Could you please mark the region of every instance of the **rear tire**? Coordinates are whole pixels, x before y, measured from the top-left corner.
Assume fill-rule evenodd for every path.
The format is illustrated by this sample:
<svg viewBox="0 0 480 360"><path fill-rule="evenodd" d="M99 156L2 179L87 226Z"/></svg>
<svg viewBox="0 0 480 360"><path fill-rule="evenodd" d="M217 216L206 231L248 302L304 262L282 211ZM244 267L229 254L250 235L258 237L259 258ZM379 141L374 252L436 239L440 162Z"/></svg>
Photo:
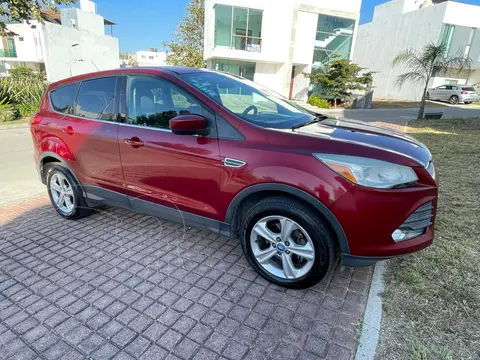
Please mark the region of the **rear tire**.
<svg viewBox="0 0 480 360"><path fill-rule="evenodd" d="M455 105L459 103L459 97L455 95L454 95L450 97L449 102L450 104Z"/></svg>
<svg viewBox="0 0 480 360"><path fill-rule="evenodd" d="M467 105L473 103L471 102L465 102L463 103Z"/></svg>
<svg viewBox="0 0 480 360"><path fill-rule="evenodd" d="M242 248L245 256L250 265L264 278L280 286L299 289L310 287L322 280L335 260L335 240L328 228L327 222L312 209L300 201L284 197L269 197L260 201L251 208L244 217L241 238ZM258 235L263 232L264 236Z"/></svg>
<svg viewBox="0 0 480 360"><path fill-rule="evenodd" d="M52 164L47 164L45 167L47 188L51 203L57 212L63 217L67 219L79 219L87 216L91 213L91 209L87 204L83 195L83 191L68 169L57 163Z"/></svg>

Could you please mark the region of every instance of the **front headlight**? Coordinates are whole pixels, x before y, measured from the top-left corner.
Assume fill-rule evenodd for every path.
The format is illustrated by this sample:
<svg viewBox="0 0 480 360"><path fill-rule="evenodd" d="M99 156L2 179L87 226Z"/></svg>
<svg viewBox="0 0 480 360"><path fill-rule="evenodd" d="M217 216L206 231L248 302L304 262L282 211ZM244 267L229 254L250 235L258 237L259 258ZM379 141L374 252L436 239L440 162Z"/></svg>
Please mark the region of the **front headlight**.
<svg viewBox="0 0 480 360"><path fill-rule="evenodd" d="M411 167L399 165L384 161L361 157L341 155L314 153L314 156L334 171L351 181L357 184L368 187L384 189L388 189L415 184L418 179L414 171Z"/></svg>

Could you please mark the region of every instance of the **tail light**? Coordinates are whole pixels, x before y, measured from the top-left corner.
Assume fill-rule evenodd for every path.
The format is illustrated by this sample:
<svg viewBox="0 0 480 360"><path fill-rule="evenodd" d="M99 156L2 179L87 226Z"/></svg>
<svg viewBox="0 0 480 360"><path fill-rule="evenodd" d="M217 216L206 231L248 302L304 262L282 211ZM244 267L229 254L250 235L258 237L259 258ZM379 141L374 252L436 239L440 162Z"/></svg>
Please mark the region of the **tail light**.
<svg viewBox="0 0 480 360"><path fill-rule="evenodd" d="M34 126L40 124L40 123L43 119L43 117L39 115L33 115L35 116L31 119L30 124L32 126Z"/></svg>
<svg viewBox="0 0 480 360"><path fill-rule="evenodd" d="M467 94L467 91L461 91L462 96L463 95Z"/></svg>

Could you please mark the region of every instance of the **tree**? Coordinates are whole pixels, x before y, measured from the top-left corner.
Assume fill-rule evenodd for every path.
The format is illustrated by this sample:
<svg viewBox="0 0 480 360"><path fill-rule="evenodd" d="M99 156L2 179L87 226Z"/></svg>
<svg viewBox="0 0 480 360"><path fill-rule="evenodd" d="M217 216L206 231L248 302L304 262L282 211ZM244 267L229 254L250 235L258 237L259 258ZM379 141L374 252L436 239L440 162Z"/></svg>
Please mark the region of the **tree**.
<svg viewBox="0 0 480 360"><path fill-rule="evenodd" d="M163 42L163 46L167 49L167 63L172 65L181 66L195 67L199 68L204 67L203 53L204 33L204 0L190 0L185 11L187 11L179 26L177 27L171 40Z"/></svg>
<svg viewBox="0 0 480 360"><path fill-rule="evenodd" d="M27 22L31 20L37 20L43 23L42 10L47 9L52 10L56 10L56 5L69 5L75 3L77 0L7 0L2 2L0 9L0 18L7 18L8 20L19 21L27 20ZM8 30L4 21L0 20L0 35L4 36L7 35L16 35Z"/></svg>
<svg viewBox="0 0 480 360"><path fill-rule="evenodd" d="M438 46L433 43L429 43L420 51L411 49L400 52L393 60L393 66L402 66L407 68L411 71L402 74L397 77L397 84L400 88L407 82L416 83L420 84L424 87L417 119L423 119L427 94L428 86L431 78L446 73L450 71L454 71L459 73L466 69L470 69L471 60L462 56L448 56L448 47L446 43L442 43Z"/></svg>
<svg viewBox="0 0 480 360"><path fill-rule="evenodd" d="M373 72L364 72L365 69L347 60L333 60L324 67L310 74L303 74L307 77L310 78L311 82L318 85L322 88L322 95L326 97L334 99L334 106L337 107L337 100L344 100L351 95L354 90L367 90L371 88L373 81Z"/></svg>

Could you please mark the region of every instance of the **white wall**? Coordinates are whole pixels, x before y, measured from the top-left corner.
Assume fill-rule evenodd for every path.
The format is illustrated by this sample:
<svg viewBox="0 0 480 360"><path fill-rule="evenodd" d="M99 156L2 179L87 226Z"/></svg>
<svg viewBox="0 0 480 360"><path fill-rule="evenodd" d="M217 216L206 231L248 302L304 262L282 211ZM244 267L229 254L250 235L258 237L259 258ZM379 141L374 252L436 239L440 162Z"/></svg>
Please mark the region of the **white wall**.
<svg viewBox="0 0 480 360"><path fill-rule="evenodd" d="M136 59L138 63L139 66L162 66L166 64L166 52L141 51L137 51L136 54ZM150 57L154 57L151 60Z"/></svg>
<svg viewBox="0 0 480 360"><path fill-rule="evenodd" d="M52 23L45 23L43 27L43 39L45 50L45 65L48 81L56 81L75 75L101 70L113 69L119 67L119 52L118 39L110 36L100 35L86 31L82 31ZM70 46L75 43L80 44L74 48Z"/></svg>
<svg viewBox="0 0 480 360"><path fill-rule="evenodd" d="M471 5L467 4L459 3L452 1L445 2L446 8L445 16L443 21L448 24L465 26L470 27L480 28L480 6Z"/></svg>
<svg viewBox="0 0 480 360"><path fill-rule="evenodd" d="M374 98L380 98L414 100L419 100L424 86L412 84L405 84L401 89L396 86L396 77L409 69L398 67L393 68L392 63L395 56L400 52L407 49L415 49L420 50L430 42L438 43L444 19L447 3L440 4L414 11L404 13L404 0L395 0L376 7L373 22L359 26L352 61L361 66L377 72L374 76Z"/></svg>
<svg viewBox="0 0 480 360"><path fill-rule="evenodd" d="M283 65L279 64L263 63L256 63L256 67L254 77L254 82L255 82L275 91L282 87L283 83L282 82L283 78L282 78L281 74L283 70Z"/></svg>
<svg viewBox="0 0 480 360"><path fill-rule="evenodd" d="M430 88L431 87L437 87L445 84L446 82L446 80L457 80L459 85L465 85L466 83L466 79L451 77L434 77L431 82Z"/></svg>
<svg viewBox="0 0 480 360"><path fill-rule="evenodd" d="M17 56L16 58L1 58L2 60L24 62L32 62L43 61L43 51L41 41L41 25L36 21L31 21L31 25L35 26L35 28L31 28L26 22L18 24L8 24L7 29L19 35L13 37ZM24 41L19 41L21 36Z"/></svg>
<svg viewBox="0 0 480 360"><path fill-rule="evenodd" d="M311 64L313 57L317 25L318 21L318 14L303 11L299 11L296 26L296 33L294 41L294 49L293 64Z"/></svg>

